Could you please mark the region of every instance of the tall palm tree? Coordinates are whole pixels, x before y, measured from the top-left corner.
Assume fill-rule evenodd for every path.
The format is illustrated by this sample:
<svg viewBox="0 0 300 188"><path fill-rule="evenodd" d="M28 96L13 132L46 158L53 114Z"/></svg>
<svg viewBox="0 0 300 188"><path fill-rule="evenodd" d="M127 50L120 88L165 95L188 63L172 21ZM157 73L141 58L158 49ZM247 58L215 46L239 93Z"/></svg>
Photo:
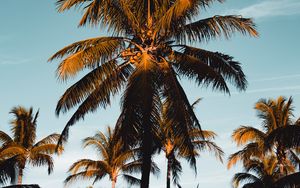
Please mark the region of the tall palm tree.
<svg viewBox="0 0 300 188"><path fill-rule="evenodd" d="M123 149L122 142L116 138L116 134L109 126L107 129L107 136L101 132L96 133L95 136L84 139L84 147L90 146L94 147L99 154L100 158L99 160L83 159L79 160L72 165L68 171L72 174L66 178L65 183L66 185L78 179L94 179L93 184L108 175L112 183L112 188L115 188L117 181L117 177L121 176L131 185L139 184L140 180L128 174L128 173L139 172L141 171L142 160L135 159L136 150L130 150L124 151ZM159 172L158 167L152 162L152 172L155 173Z"/></svg>
<svg viewBox="0 0 300 188"><path fill-rule="evenodd" d="M242 161L244 165L253 157L261 158L269 154L269 152L275 151L278 161L282 175L284 172L284 166L293 161L298 165L300 160L297 156L297 152L295 149L299 148L299 139L300 127L298 123L292 120L293 115L292 98L287 99L283 97L279 97L276 100L272 99L266 100L262 99L256 103L255 108L258 113L258 117L262 120L262 124L263 130L258 129L250 126L242 126L237 129L233 132L232 138L236 142L238 146L245 145L243 149L233 154L229 157L228 166L230 168L238 161Z"/></svg>
<svg viewBox="0 0 300 188"><path fill-rule="evenodd" d="M186 145L182 144L182 139L175 135L176 131L172 125L171 122L166 115L168 105L166 102L162 107L160 124L160 128L157 132L157 138L160 144L161 145L159 149L164 151L167 161L167 188L170 188L171 184L171 177L174 184L179 186L179 176L182 171L181 164L178 159L182 158L186 159L195 170L196 172L196 157L200 155L199 151L206 150L213 151L218 159L222 161L223 152L220 147L218 147L214 142L210 141L215 138L216 134L211 131L202 130L197 128L194 128L189 131L188 135L194 147L191 148ZM194 108L196 104L200 101L200 98L192 104L192 108ZM190 149L193 149L191 152Z"/></svg>
<svg viewBox="0 0 300 188"><path fill-rule="evenodd" d="M20 106L12 108L11 112L15 117L11 122L12 127L11 128L14 137L11 137L3 131L0 131L0 141L2 145L0 149L0 155L1 163L9 166L14 165L16 166L18 176L17 183L22 185L23 172L27 164L32 164L33 166L37 166L48 165L48 174L52 173L53 167L53 160L51 155L55 153L56 143L61 135L57 134L52 134L48 136L37 142L36 141L36 127L37 119L39 112L33 114L33 109L31 108L29 109ZM62 147L58 147L58 153L62 152Z"/></svg>
<svg viewBox="0 0 300 188"><path fill-rule="evenodd" d="M229 89L226 81L230 82L240 90L246 90L247 81L239 63L230 56L219 52L213 52L187 45L193 42L202 42L222 36L229 38L233 33L238 32L252 36L259 36L251 19L233 15L227 16L215 16L195 21L200 12L216 1L223 2L223 0L176 0L172 1L148 0L110 0L106 1L92 0L57 0L57 5L60 12L67 10L73 7L84 7L84 14L78 25L104 26L112 35L107 37L98 37L76 42L60 50L49 59L64 58L57 68L57 75L63 81L75 76L84 69L91 71L69 88L62 96L57 105L56 111L57 115L79 106L64 128L59 144L67 140L69 127L82 118L89 112L94 112L99 106L105 108L111 103L111 97L123 91L121 112L117 125L121 137L127 145L133 147L141 144L143 154L142 187L148 187L154 136L153 127L157 127L159 123L159 97L169 102L170 109L167 114L173 121L172 125L176 127L177 135L181 137L184 144L194 147L188 136L189 130L194 127L200 128L200 124L193 111L186 95L177 77L182 76L195 81L198 85L210 86L214 89L229 93Z"/></svg>
<svg viewBox="0 0 300 188"><path fill-rule="evenodd" d="M300 185L300 173L296 173L283 177L281 176L280 167L276 156L269 155L271 156L266 157L263 159L250 159L248 163L244 167L245 172L235 174L232 183L233 187L236 188L240 187L245 188L284 188L282 187L291 188ZM294 172L293 166L286 167L289 168L290 172ZM242 184L242 186L239 185Z"/></svg>

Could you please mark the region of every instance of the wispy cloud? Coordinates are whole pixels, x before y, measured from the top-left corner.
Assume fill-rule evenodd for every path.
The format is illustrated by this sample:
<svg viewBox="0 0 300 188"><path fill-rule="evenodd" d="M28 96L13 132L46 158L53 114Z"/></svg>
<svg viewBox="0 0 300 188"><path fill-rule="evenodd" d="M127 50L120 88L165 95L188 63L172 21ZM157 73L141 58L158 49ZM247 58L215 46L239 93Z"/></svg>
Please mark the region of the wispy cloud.
<svg viewBox="0 0 300 188"><path fill-rule="evenodd" d="M300 1L298 0L264 0L257 3L241 9L237 10L232 10L231 12L247 17L250 17L258 19L270 17L279 16L286 16L300 14Z"/></svg>
<svg viewBox="0 0 300 188"><path fill-rule="evenodd" d="M290 75L285 75L273 77L265 78L257 79L250 81L253 82L258 82L269 81L273 81L282 80L291 79L300 78L300 74L294 74Z"/></svg>
<svg viewBox="0 0 300 188"><path fill-rule="evenodd" d="M17 65L27 63L32 61L32 59L28 58L22 58L12 57L0 56L0 65Z"/></svg>

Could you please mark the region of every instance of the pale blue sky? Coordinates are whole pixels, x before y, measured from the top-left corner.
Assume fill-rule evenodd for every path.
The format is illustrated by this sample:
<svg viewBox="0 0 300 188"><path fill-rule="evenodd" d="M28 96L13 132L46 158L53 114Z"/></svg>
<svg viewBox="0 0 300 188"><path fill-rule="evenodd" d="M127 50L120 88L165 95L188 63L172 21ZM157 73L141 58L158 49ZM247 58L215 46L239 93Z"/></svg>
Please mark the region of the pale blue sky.
<svg viewBox="0 0 300 188"><path fill-rule="evenodd" d="M193 83L183 80L184 87L191 102L199 97L204 97L196 111L203 128L215 131L219 135L217 142L224 150L227 155L237 150L230 138L231 132L241 124L258 126L259 122L255 115L254 104L259 98L277 97L281 95L294 97L295 114L298 118L300 114L300 74L299 70L300 48L300 0L228 0L223 4L216 4L205 12L203 17L216 14L240 14L247 16L254 17L260 37L256 38L243 37L238 34L229 40L221 39L202 44L196 44L213 51L220 51L231 55L241 62L249 82L249 86L246 92L238 93L233 88L231 97L203 88L197 88ZM79 40L105 34L98 29L77 28L80 12L71 11L66 13L60 14L56 12L54 1L26 0L11 0L2 2L0 8L0 76L0 129L8 132L12 116L8 113L13 106L20 105L27 107L33 106L35 110L40 109L40 115L38 121L38 139L54 132L61 132L72 112L61 115L58 119L54 114L55 105L60 96L68 86L74 82L62 83L55 78L55 71L58 62L47 63L47 60L54 52L71 43ZM62 181L67 177L66 172L70 164L83 157L90 158L96 158L93 150L81 150L81 140L87 136L93 135L96 130L103 130L109 124L114 124L119 112L119 100L117 96L111 108L105 110L99 109L96 113L87 115L84 121L78 122L72 129L65 153L55 160L55 169L53 174L48 176L45 167L31 168L25 171L24 183L37 183L46 188L51 187L63 187ZM181 183L184 188L195 188L198 183L202 187L216 188L221 187L229 188L232 175L240 169L238 167L228 171L225 164L218 163L212 155L204 154L198 161L198 174L196 178L186 164L181 179ZM151 177L151 187L164 187L166 162L162 155L154 159L162 170L159 178ZM83 188L91 184L87 181L81 181L69 187ZM110 187L107 179L98 183L93 187ZM120 180L116 187L121 188L128 187Z"/></svg>

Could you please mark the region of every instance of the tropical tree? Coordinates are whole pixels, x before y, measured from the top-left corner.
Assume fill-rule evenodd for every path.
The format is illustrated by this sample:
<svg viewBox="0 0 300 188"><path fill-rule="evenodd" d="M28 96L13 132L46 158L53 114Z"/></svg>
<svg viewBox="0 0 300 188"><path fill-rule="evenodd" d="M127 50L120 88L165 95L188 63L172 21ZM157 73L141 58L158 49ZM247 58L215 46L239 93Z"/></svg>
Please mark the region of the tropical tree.
<svg viewBox="0 0 300 188"><path fill-rule="evenodd" d="M243 188L282 188L284 187L289 188L293 188L300 184L300 173L296 173L286 176L282 177L281 175L280 168L279 164L275 155L270 155L262 159L257 158L255 159L249 159L248 163L244 167L245 172L235 174L232 183L233 187L236 188L240 187ZM294 172L294 166L286 166L290 172Z"/></svg>
<svg viewBox="0 0 300 188"><path fill-rule="evenodd" d="M250 126L242 126L235 130L234 131L232 137L237 144L237 146L245 145L243 149L231 155L228 161L228 168L230 168L239 161L242 161L244 165L253 157L262 158L270 153L275 152L277 157L281 172L283 175L285 166L294 161L295 167L300 164L300 161L297 155L299 144L300 127L298 121L294 122L292 119L293 115L292 98L287 99L279 96L277 100L271 99L268 100L262 99L256 103L255 108L257 111L258 116L262 121L263 131Z"/></svg>
<svg viewBox="0 0 300 188"><path fill-rule="evenodd" d="M123 177L130 185L140 185L140 180L129 174L132 173L141 172L142 161L135 158L137 150L130 150L124 151L121 140L116 138L116 133L109 127L107 127L107 136L101 132L96 133L95 136L85 138L83 143L85 147L90 146L94 147L99 154L100 158L99 160L83 159L79 160L72 165L69 170L71 174L65 179L65 184L71 183L79 179L94 179L93 184L108 175L112 183L112 188L115 188L116 183L119 176ZM153 162L151 170L154 174L159 172L158 168Z"/></svg>
<svg viewBox="0 0 300 188"><path fill-rule="evenodd" d="M48 165L48 175L53 171L53 160L52 156L55 152L57 142L60 136L59 134L52 134L48 136L37 142L36 141L36 127L37 119L39 112L34 114L32 108L28 109L20 106L13 108L10 113L12 113L15 117L11 122L11 128L13 135L12 137L0 130L0 141L2 145L0 149L0 156L1 162L4 166L8 167L9 177L13 178L14 174L18 175L17 183L22 185L23 172L27 164L30 164L34 166ZM58 147L58 154L62 151L63 147ZM14 169L18 171L15 173Z"/></svg>
<svg viewBox="0 0 300 188"><path fill-rule="evenodd" d="M106 1L92 0L57 0L58 11L62 12L73 7L79 8L84 7L84 14L78 25L104 26L112 35L107 37L97 37L76 42L60 50L49 59L51 61L57 58L63 58L57 69L58 78L65 81L75 76L81 71L85 69L90 71L68 89L61 97L57 104L56 113L66 112L73 108L78 107L64 128L59 144L67 140L69 127L82 118L89 112L94 112L99 106L105 108L111 103L111 97L122 92L123 96L121 102L121 113L118 120L117 128L126 146L134 147L140 144L142 149L142 187L148 187L151 161L155 146L153 142L155 127L159 127L159 101L163 100L169 104L167 115L173 121L172 126L176 127L176 135L182 138L182 143L192 148L193 144L188 135L189 130L195 127L200 128L200 124L193 111L184 90L177 77L182 76L195 81L198 85L210 86L214 89L229 93L229 89L226 80L240 90L246 90L247 81L239 63L230 56L219 52L213 52L190 46L194 42L204 42L222 36L229 38L233 33L238 32L252 36L259 36L251 19L233 15L227 16L215 16L199 20L195 20L200 12L216 1L223 2L223 0L179 0L171 1L149 0L110 0Z"/></svg>
<svg viewBox="0 0 300 188"><path fill-rule="evenodd" d="M213 151L218 159L222 161L223 152L220 147L218 147L214 142L210 141L215 138L216 134L212 131L203 130L196 128L190 129L188 135L194 147L192 149L186 145L182 144L182 139L174 134L176 131L171 123L172 121L167 118L166 114L168 106L165 102L162 108L160 124L160 128L157 132L157 138L160 144L160 149L164 152L167 159L167 188L171 188L170 187L172 177L173 182L176 186L180 186L179 183L179 177L182 171L182 167L179 159L182 158L186 159L194 169L196 172L196 158L201 154L198 152L205 150ZM200 100L199 99L192 104L193 109ZM193 152L188 150L193 149Z"/></svg>

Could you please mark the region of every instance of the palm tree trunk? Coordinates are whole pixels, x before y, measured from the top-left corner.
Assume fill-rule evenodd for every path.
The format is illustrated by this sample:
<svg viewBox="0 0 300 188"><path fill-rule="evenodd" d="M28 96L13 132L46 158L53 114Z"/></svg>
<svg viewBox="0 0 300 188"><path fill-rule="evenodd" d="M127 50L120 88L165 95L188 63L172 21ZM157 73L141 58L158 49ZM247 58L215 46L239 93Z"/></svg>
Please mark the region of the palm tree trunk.
<svg viewBox="0 0 300 188"><path fill-rule="evenodd" d="M22 184L23 170L23 168L20 168L18 174L18 180L17 184L20 185Z"/></svg>
<svg viewBox="0 0 300 188"><path fill-rule="evenodd" d="M152 159L151 161L152 153L152 142L153 140L150 127L151 125L151 124L147 122L144 129L142 144L142 173L141 184L141 188L148 188L149 186L150 177L151 165Z"/></svg>
<svg viewBox="0 0 300 188"><path fill-rule="evenodd" d="M171 176L171 166L172 162L168 157L167 161L168 159L167 163L168 161L167 166L167 188L170 188Z"/></svg>
<svg viewBox="0 0 300 188"><path fill-rule="evenodd" d="M115 188L116 182L116 180L112 180L112 188Z"/></svg>

